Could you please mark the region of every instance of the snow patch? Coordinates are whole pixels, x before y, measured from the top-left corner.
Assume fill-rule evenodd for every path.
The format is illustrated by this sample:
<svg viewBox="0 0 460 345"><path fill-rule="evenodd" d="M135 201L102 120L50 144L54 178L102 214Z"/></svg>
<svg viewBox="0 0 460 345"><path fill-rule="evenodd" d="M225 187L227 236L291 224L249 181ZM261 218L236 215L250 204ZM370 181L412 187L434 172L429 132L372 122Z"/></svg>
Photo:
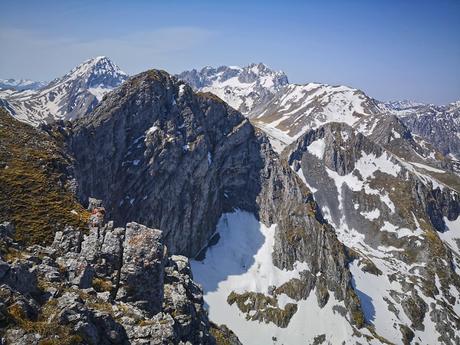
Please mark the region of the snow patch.
<svg viewBox="0 0 460 345"><path fill-rule="evenodd" d="M438 232L439 237L446 243L450 246L449 247L459 255L460 255L460 215L456 219L451 221L446 217L443 218L447 228L447 230L443 232Z"/></svg>
<svg viewBox="0 0 460 345"><path fill-rule="evenodd" d="M320 139L318 139L311 143L307 148L308 152L317 157L318 159L322 160L324 156L325 150L325 146L326 146L324 138Z"/></svg>
<svg viewBox="0 0 460 345"><path fill-rule="evenodd" d="M378 209L374 209L374 210L367 212L361 212L362 215L369 220L371 220L371 221L379 218L380 216L380 210Z"/></svg>

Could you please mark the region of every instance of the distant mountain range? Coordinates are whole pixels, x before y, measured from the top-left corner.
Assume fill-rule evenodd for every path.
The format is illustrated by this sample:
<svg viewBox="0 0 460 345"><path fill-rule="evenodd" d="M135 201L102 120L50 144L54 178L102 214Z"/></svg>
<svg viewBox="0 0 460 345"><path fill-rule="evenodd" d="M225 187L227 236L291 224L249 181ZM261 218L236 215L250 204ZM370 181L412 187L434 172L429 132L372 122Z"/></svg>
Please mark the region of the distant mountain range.
<svg viewBox="0 0 460 345"><path fill-rule="evenodd" d="M250 118L254 124L267 132L275 148L279 151L303 134L307 129L316 128L328 122L343 122L353 126L362 126L366 120L379 115L389 114L397 116L416 135L431 142L443 155L449 155L453 158L460 159L460 118L459 101L443 106L431 105L408 101L382 102L370 97L360 90L345 86L334 86L316 83L309 83L302 85L290 84L286 75L282 72L275 72L263 64L252 64L246 67L205 67L201 71L193 70L180 73L178 77L189 83L195 90L213 93Z"/></svg>
<svg viewBox="0 0 460 345"><path fill-rule="evenodd" d="M250 113L267 102L288 83L288 79L284 72L277 72L270 69L264 64L261 63L257 64L251 64L245 67L223 66L216 68L210 67L206 67L199 71L195 70L187 71L177 75L178 78L184 80L195 89L205 92L211 92L218 96L234 108L240 111L244 114Z"/></svg>
<svg viewBox="0 0 460 345"><path fill-rule="evenodd" d="M0 79L0 89L8 89L17 91L32 90L37 90L47 85L48 83L49 82L41 81L34 81L26 79Z"/></svg>
<svg viewBox="0 0 460 345"><path fill-rule="evenodd" d="M412 133L417 135L431 143L445 155L458 159L460 158L460 100L446 105L439 106L430 104L408 103L398 103L392 102L383 104L383 110L387 110L399 117L410 130Z"/></svg>

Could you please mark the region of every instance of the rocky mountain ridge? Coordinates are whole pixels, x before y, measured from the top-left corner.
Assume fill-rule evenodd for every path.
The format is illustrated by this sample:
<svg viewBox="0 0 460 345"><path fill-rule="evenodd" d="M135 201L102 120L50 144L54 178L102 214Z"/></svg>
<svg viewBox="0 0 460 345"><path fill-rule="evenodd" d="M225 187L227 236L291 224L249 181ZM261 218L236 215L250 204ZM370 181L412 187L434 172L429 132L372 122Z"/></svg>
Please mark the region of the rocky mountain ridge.
<svg viewBox="0 0 460 345"><path fill-rule="evenodd" d="M412 132L433 145L443 154L458 161L460 158L460 102L454 102L447 105L438 106L431 104L412 104L396 105L393 103L385 103L381 106L383 110L387 110L399 117Z"/></svg>
<svg viewBox="0 0 460 345"><path fill-rule="evenodd" d="M288 78L282 71L273 71L269 67L262 63L254 63L244 67L230 66L231 67L223 66L217 68L209 67L205 67L199 71L195 70L187 71L177 75L178 78L185 81L195 90L206 92L211 92L219 97L231 106L244 114L248 113L261 106L271 98L278 91L288 84Z"/></svg>
<svg viewBox="0 0 460 345"><path fill-rule="evenodd" d="M362 123L365 119L389 115L398 116L413 134L419 136L420 140L432 145L434 150L451 159L458 159L458 112L459 102L454 102L448 105L440 106L409 101L381 102L367 95L363 91L346 86L311 83L301 85L289 83L284 73L271 70L265 65L262 74L253 76L259 80L245 86L245 94L241 92L242 87L236 76L255 65L250 65L244 68L223 66L218 68L206 67L200 73L195 70L180 73L178 77L188 82L194 89L212 92L251 119L254 124L266 132L275 148L279 152L311 128L316 128L328 122L342 122L352 126L357 123ZM259 95L255 106L245 106L246 98L252 91ZM282 82L272 82L277 74L283 76ZM271 82L266 85L267 76L273 76L268 78Z"/></svg>
<svg viewBox="0 0 460 345"><path fill-rule="evenodd" d="M342 340L365 336L358 329L364 326L359 300L352 289L346 249L338 242L333 229L325 223L309 191L274 151L263 132L255 130L247 119L211 93L194 93L189 86L164 72L152 70L133 77L108 96L92 114L64 127L69 148L74 153L78 196L83 200L90 194L103 199L109 214L118 225L129 220L136 221L162 229L166 244L172 253L193 257L201 253L207 256L205 248L215 240L216 225L224 214L244 210L258 219L265 226L276 226L274 246L269 252L268 270L290 271L294 279L278 280L280 300L293 297L293 304L308 298L311 291L316 290L316 298L323 307L331 296L343 307L343 321L348 325L347 332L341 334ZM296 312L291 309L289 318L281 305L275 303L268 311L262 303L258 310L260 321L288 326L289 320ZM247 292L265 300L269 295L268 285ZM235 288L216 303L226 303L231 292L239 296L240 291ZM245 271L248 267L242 261L237 269ZM239 320L228 320L231 329ZM317 247L318 240L328 244L323 247ZM294 285L297 281L304 287L300 290ZM308 338L319 335L313 330ZM301 277L299 265L305 268ZM273 332L273 337L280 331L277 327ZM372 338L373 334L367 331L366 336Z"/></svg>
<svg viewBox="0 0 460 345"><path fill-rule="evenodd" d="M286 149L285 153L291 166L312 190L325 217L334 227L340 241L355 252L356 258L350 267L354 281L354 287L361 299L366 320L375 326L375 330L392 343L416 341L422 343L457 343L460 324L458 309L460 305L459 246L458 222L460 211L460 192L438 183L429 173L429 166L423 173L417 169L417 165L403 161L348 125L339 123L330 123L308 132Z"/></svg>
<svg viewBox="0 0 460 345"><path fill-rule="evenodd" d="M161 231L145 227L136 223L128 223L125 228L114 228L111 222L105 224L101 218L97 224L93 223L85 236L80 230L69 227L56 233L54 241L49 247L37 246L23 248L13 241L14 229L10 223L0 224L0 294L2 298L0 305L1 324L0 335L4 344L208 344L216 344L216 337L228 344L240 345L237 338L225 328L211 325L204 309L201 289L193 281L188 259L182 256L169 255L161 240Z"/></svg>

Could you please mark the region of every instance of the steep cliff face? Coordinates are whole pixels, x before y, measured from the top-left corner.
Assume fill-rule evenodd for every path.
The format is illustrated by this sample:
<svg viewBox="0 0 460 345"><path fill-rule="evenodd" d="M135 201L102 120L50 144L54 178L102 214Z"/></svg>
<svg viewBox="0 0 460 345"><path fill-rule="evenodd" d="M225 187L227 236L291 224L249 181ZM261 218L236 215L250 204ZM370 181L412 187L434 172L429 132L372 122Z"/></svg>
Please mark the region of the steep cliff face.
<svg viewBox="0 0 460 345"><path fill-rule="evenodd" d="M64 137L68 134L60 126L37 129L18 121L5 112L0 110L0 342L7 344L162 344L166 343L221 344L240 344L237 337L227 328L210 323L203 302L202 289L194 282L187 257L169 254L163 240L161 231L135 223L125 224L121 227L114 227L112 222L105 224L93 212L89 229L88 222L93 206L100 201L92 200L90 210L85 210L74 196L73 157L65 150Z"/></svg>
<svg viewBox="0 0 460 345"><path fill-rule="evenodd" d="M84 200L93 195L103 200L115 222L134 220L163 229L168 247L174 252L195 256L207 242L222 211L237 207L255 210L254 203L250 204L249 199L255 200L257 183L251 180L252 169L263 164L260 157L251 157L251 145L257 145L253 129L247 120L216 97L209 94L195 94L190 87L161 71L149 71L131 79L102 103L92 115L74 124L70 138L71 147L76 159L76 168L80 197Z"/></svg>
<svg viewBox="0 0 460 345"><path fill-rule="evenodd" d="M460 212L458 187L458 176L452 173L453 182L449 184L438 177L448 173L425 164L404 160L345 124L332 123L306 133L285 151L290 165L313 191L325 217L336 228L338 239L357 254L351 266L355 289L360 297L367 321L375 326L376 331L390 341L397 343L409 334L422 343L441 342L454 343L459 341L460 320L456 309L460 302L459 249L456 238L460 237L457 224ZM393 140L385 140L387 131L383 125L374 140L380 139L387 146ZM454 305L454 309L448 306L447 301Z"/></svg>
<svg viewBox="0 0 460 345"><path fill-rule="evenodd" d="M93 343L112 336L115 341L213 343L213 339L238 340L227 328L210 325L202 304L207 303L210 320L229 325L245 344L319 342L342 343L378 343L385 342L458 343L460 294L459 165L410 131L399 117L383 114L374 101L356 89L315 84L282 86L283 93L268 92L267 111L260 115L258 125L269 133L254 128L245 117L211 93L195 93L190 86L162 71L151 70L132 77L106 96L90 114L73 122L32 128L19 123L5 113L0 113L0 187L7 192L0 195L1 218L16 225L16 238L23 233L30 219L23 216L24 210L41 211L30 220L39 224L25 233L27 238L46 227L47 240L58 230L53 246L23 249L10 238L0 243L0 278L7 286L8 303L0 306L9 316L6 335L12 344L32 339L43 322L53 321L62 336L76 333ZM83 204L91 197L102 199L112 223L90 228L84 239L79 231L65 228L65 224L81 225L89 215L73 198L73 191ZM243 102L247 108L258 95L249 92L261 75L252 75L264 66L253 66L254 70L218 71L220 82L237 78L249 93ZM277 150L292 142L280 155L271 147L281 130L288 138ZM203 285L204 295L192 279L188 261L182 254L194 259L190 264L197 282ZM57 322L49 311L57 306L60 317ZM29 172L26 162L31 156L34 170ZM11 227L4 225L0 233L9 233Z"/></svg>

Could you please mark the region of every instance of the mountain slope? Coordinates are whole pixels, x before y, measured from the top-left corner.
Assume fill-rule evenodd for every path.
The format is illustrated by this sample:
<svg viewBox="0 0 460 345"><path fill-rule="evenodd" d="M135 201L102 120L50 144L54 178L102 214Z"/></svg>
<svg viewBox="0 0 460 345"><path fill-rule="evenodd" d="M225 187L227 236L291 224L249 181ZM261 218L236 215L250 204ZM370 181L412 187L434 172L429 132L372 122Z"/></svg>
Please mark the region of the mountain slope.
<svg viewBox="0 0 460 345"><path fill-rule="evenodd" d="M453 158L460 159L460 102L455 102L448 105L442 106L407 103L397 103L391 102L382 104L382 108L389 111L400 118L411 131L436 147L443 155L447 155L451 154Z"/></svg>
<svg viewBox="0 0 460 345"><path fill-rule="evenodd" d="M67 225L78 227L84 227L89 216L76 199L74 193L74 183L72 171L72 159L64 150L61 133L57 132L47 133L31 127L12 118L7 112L0 108L0 222L7 221L14 223L17 229L15 239L25 244L44 244L52 242L55 232L62 230Z"/></svg>
<svg viewBox="0 0 460 345"><path fill-rule="evenodd" d="M14 345L31 344L35 345L52 344L76 345L97 344L112 344L179 343L240 345L238 339L228 328L210 323L204 307L202 290L193 280L187 257L169 254L163 242L161 231L135 223L129 223L116 228L93 211L100 210L100 200L91 199L88 211L80 205L74 195L75 181L72 177L72 157L66 152L63 139L64 131L47 126L42 130L22 123L0 108L0 337L4 343Z"/></svg>
<svg viewBox="0 0 460 345"><path fill-rule="evenodd" d="M407 337L424 344L439 343L453 344L459 341L460 319L460 258L459 235L460 196L459 191L437 180L436 176L444 174L421 164L407 162L389 152L346 124L331 123L314 130L310 130L284 151L291 166L312 190L324 215L336 230L339 240L356 253L350 269L354 280L354 286L362 302L366 320L373 325L378 333L393 343L400 343ZM457 185L460 179L457 175L452 175Z"/></svg>
<svg viewBox="0 0 460 345"><path fill-rule="evenodd" d="M194 89L212 92L251 119L252 123L267 133L275 149L279 152L308 130L330 122L342 122L352 126L366 135L370 135L388 115L395 115L412 133L411 140L416 142L417 151L426 157L431 156L433 161L443 161L445 155L452 154L448 159L454 159L459 146L458 129L458 103L453 103L447 106L437 106L405 101L382 103L368 96L360 90L344 86L334 86L317 83L309 83L304 85L290 84L283 72L276 72L261 64L253 65L244 68L234 67L205 68L199 72L194 70L181 73L178 77L189 83ZM244 75L253 71L259 72L252 74L251 82L245 83ZM390 120L398 127L397 120ZM257 96L251 98L247 95ZM414 147L413 141L410 145Z"/></svg>
<svg viewBox="0 0 460 345"><path fill-rule="evenodd" d="M160 332L163 340L178 333L184 335L208 322L202 310L201 290L192 282L185 260L172 255L170 265L165 265L165 244L171 253L190 256L194 277L203 287L204 300L212 321L229 325L245 344L286 343L392 343L453 344L459 342L460 318L460 206L458 165L417 136L413 135L400 118L357 89L320 84L288 85L283 74L274 74L261 64L242 69L225 67L186 74L196 89L212 89L246 113L247 118L211 92L196 92L189 85L163 71L152 70L136 75L108 94L93 111L69 123L59 122L41 127L68 158L66 176L75 177L71 187L83 204L91 197L101 198L111 222L90 233L65 260L67 272L61 283L66 285L84 281L87 273L75 277L80 263L99 279L95 287L109 286L109 308L132 302L150 318L154 308L154 329L144 322L133 325L135 318L129 313L117 335L137 338L140 332ZM159 314L159 302L163 297L175 306ZM191 337L208 337L208 327ZM189 327L196 316L205 323ZM138 274L144 267L156 277ZM55 242L75 238L70 232ZM161 245L151 239L160 237L156 228L162 231ZM163 277L166 281L164 295L160 293ZM178 280L187 285L172 287ZM226 335L225 327L215 331ZM35 134L39 132L21 123Z"/></svg>
<svg viewBox="0 0 460 345"><path fill-rule="evenodd" d="M362 91L344 86L332 86L325 84L310 83L305 85L299 85L291 84L283 89L261 108L249 115L255 125L267 131L274 139L279 141L279 149L283 148L311 128L316 128L328 122L342 122L352 125L363 119L379 115L381 112L374 100L366 96Z"/></svg>
<svg viewBox="0 0 460 345"><path fill-rule="evenodd" d="M177 77L185 81L196 90L215 94L231 106L244 114L247 114L267 102L277 92L284 86L288 84L287 76L282 72L277 72L272 70L262 63L257 64L251 64L245 67L232 67L222 66L217 68L209 67L205 67L200 71L194 70L182 72Z"/></svg>
<svg viewBox="0 0 460 345"><path fill-rule="evenodd" d="M52 122L58 120L72 120L90 113L106 93L119 86L128 76L106 57L98 57L86 61L73 69L67 74L50 82L47 86L37 90L30 90L19 92L4 91L0 93L0 100L3 106L15 117L21 121L34 125Z"/></svg>

